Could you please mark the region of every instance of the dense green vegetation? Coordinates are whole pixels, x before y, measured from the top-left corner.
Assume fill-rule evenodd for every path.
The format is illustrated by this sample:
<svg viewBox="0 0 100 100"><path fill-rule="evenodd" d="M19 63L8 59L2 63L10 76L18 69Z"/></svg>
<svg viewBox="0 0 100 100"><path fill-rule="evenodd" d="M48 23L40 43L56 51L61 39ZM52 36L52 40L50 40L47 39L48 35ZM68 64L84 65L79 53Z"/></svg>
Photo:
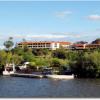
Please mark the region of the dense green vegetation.
<svg viewBox="0 0 100 100"><path fill-rule="evenodd" d="M17 47L13 48L12 48L14 43L13 42L13 38L10 37L4 44L5 48L4 50L0 50L0 69L1 69L8 63L13 63L13 61L16 65L16 66L23 63L24 62L30 62L29 64L29 68L32 69L34 70L32 71L40 70L46 67L49 67L56 71L54 72L57 74L61 74L61 71L68 69L71 69L74 74L76 77L91 78L99 78L100 76L100 50L99 48L94 50L68 50L61 47L62 48L53 51L48 49L29 49L26 45L22 48Z"/></svg>
<svg viewBox="0 0 100 100"><path fill-rule="evenodd" d="M89 78L87 77L91 78L100 77L100 52L99 52L95 50L96 51L90 52L86 52L79 54L79 56L75 61L70 63L70 66L72 70L73 70L75 75L78 77L85 77Z"/></svg>

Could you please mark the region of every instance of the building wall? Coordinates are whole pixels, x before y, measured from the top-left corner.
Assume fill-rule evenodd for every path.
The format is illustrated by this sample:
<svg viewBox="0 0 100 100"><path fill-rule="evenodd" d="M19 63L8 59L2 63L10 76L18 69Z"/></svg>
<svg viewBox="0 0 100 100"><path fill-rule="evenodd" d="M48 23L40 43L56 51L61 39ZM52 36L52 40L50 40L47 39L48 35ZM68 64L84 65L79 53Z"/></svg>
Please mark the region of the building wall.
<svg viewBox="0 0 100 100"><path fill-rule="evenodd" d="M51 49L53 50L57 50L55 49L59 48L59 43L51 43Z"/></svg>
<svg viewBox="0 0 100 100"><path fill-rule="evenodd" d="M66 44L62 44L59 42L20 42L22 43L18 43L17 46L23 48L24 45L26 45L30 48L47 48L53 50L55 50L61 46L61 45L66 48L67 47L71 44L68 45L68 43L67 45L65 41L64 43Z"/></svg>
<svg viewBox="0 0 100 100"><path fill-rule="evenodd" d="M100 48L100 44L73 44L71 47L71 49L93 49Z"/></svg>

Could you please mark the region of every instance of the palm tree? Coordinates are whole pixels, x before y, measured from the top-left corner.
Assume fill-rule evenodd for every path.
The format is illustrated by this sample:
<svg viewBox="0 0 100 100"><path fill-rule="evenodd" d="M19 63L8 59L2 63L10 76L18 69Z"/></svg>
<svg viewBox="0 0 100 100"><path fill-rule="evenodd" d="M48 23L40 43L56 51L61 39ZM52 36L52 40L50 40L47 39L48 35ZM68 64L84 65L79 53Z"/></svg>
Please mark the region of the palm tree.
<svg viewBox="0 0 100 100"><path fill-rule="evenodd" d="M7 51L6 64L7 65L9 65L11 61L11 60L13 57L12 53L10 51L12 48L14 44L13 41L13 37L9 37L9 39L8 40L4 42L4 45Z"/></svg>
<svg viewBox="0 0 100 100"><path fill-rule="evenodd" d="M14 44L12 40L13 40L13 37L9 37L9 39L8 40L4 42L4 45L7 51L10 51L12 48Z"/></svg>

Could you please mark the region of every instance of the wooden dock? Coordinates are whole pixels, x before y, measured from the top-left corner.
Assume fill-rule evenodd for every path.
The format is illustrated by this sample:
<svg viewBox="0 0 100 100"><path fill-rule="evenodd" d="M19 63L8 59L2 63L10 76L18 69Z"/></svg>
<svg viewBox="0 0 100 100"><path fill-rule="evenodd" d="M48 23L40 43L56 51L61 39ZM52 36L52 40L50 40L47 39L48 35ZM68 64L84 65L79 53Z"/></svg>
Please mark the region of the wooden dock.
<svg viewBox="0 0 100 100"><path fill-rule="evenodd" d="M10 74L10 76L18 77L22 77L31 78L43 78L43 75L30 74L17 73L12 73L14 74Z"/></svg>

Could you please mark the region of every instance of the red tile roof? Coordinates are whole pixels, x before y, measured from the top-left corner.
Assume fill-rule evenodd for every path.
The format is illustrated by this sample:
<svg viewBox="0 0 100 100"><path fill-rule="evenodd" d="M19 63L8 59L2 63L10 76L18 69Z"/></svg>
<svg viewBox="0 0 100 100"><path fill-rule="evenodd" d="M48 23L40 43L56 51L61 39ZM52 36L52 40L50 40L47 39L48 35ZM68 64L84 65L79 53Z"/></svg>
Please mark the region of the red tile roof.
<svg viewBox="0 0 100 100"><path fill-rule="evenodd" d="M60 43L62 45L70 45L72 43L70 42L57 42Z"/></svg>
<svg viewBox="0 0 100 100"><path fill-rule="evenodd" d="M79 47L83 47L85 45L83 44L75 44L72 46Z"/></svg>

